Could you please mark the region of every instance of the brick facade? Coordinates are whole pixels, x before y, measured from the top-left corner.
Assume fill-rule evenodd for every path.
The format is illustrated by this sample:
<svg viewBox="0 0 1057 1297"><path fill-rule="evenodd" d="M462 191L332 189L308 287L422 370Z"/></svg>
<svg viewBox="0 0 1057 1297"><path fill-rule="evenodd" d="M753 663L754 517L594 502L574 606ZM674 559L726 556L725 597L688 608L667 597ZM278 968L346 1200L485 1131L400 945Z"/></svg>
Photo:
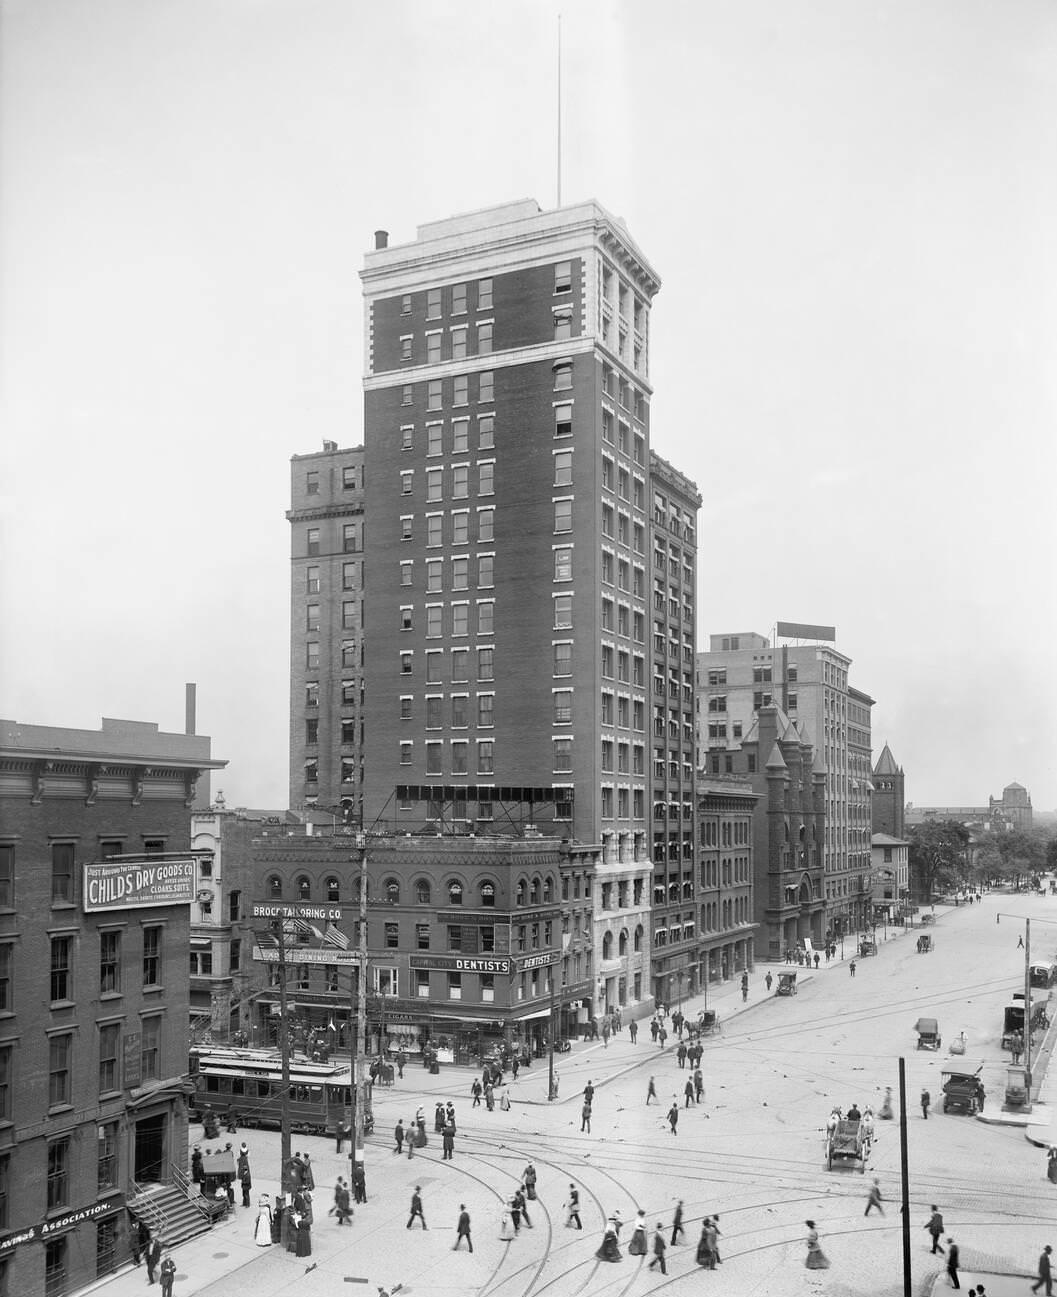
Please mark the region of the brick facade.
<svg viewBox="0 0 1057 1297"><path fill-rule="evenodd" d="M105 720L101 731L75 731L3 721L0 725L0 1176L0 1292L41 1293L48 1275L55 1292L79 1289L128 1259L125 1199L132 1182L169 1181L172 1163L186 1170L187 1140L183 1077L187 1071L189 902L87 910L82 880L85 864L120 855L151 857L144 870L164 864L194 877L188 856L191 807L200 775L225 763L210 760L208 738L159 733L156 726ZM46 1241L13 1242L22 1232L46 1222L57 1227ZM80 1220L63 1225L73 1212Z"/></svg>

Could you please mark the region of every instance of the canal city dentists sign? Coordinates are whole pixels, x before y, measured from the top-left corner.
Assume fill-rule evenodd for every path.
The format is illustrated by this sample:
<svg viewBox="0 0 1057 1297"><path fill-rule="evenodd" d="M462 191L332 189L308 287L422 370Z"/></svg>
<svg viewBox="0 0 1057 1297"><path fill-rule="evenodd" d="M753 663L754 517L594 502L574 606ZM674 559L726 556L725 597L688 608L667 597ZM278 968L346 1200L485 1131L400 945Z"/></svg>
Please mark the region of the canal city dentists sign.
<svg viewBox="0 0 1057 1297"><path fill-rule="evenodd" d="M84 864L83 892L85 912L188 904L195 900L195 865L192 858L159 858L153 863L149 858L133 862L116 859L101 863Z"/></svg>
<svg viewBox="0 0 1057 1297"><path fill-rule="evenodd" d="M557 962L558 957L555 952L519 958L500 956L443 955L409 955L409 965L411 969L442 970L483 974L508 974L550 965Z"/></svg>

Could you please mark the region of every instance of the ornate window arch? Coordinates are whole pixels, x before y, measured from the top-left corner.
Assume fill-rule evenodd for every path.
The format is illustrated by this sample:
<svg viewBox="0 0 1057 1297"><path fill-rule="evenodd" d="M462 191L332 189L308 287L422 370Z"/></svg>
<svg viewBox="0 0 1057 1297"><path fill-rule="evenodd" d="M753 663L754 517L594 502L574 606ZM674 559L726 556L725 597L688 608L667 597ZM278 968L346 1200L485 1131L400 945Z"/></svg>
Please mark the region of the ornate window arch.
<svg viewBox="0 0 1057 1297"><path fill-rule="evenodd" d="M628 933L626 929L624 929L619 933L618 948L619 955L624 955L627 953L628 941Z"/></svg>
<svg viewBox="0 0 1057 1297"><path fill-rule="evenodd" d="M634 934L634 950L641 953L642 945L644 930L641 924L636 927Z"/></svg>
<svg viewBox="0 0 1057 1297"><path fill-rule="evenodd" d="M295 882L295 888L297 900L301 902L306 902L311 900L311 882L307 875L299 875Z"/></svg>
<svg viewBox="0 0 1057 1297"><path fill-rule="evenodd" d="M530 896L530 904L535 905L540 904L541 888L541 880L538 874L531 879Z"/></svg>
<svg viewBox="0 0 1057 1297"><path fill-rule="evenodd" d="M482 907L493 908L496 902L496 888L494 883L490 880L483 880L480 885L480 895Z"/></svg>
<svg viewBox="0 0 1057 1297"><path fill-rule="evenodd" d="M430 883L425 879L419 879L415 885L415 895L416 903L424 905L429 904L431 899L431 890Z"/></svg>
<svg viewBox="0 0 1057 1297"><path fill-rule="evenodd" d="M462 882L457 879L453 879L447 884L448 898L449 905L456 906L461 906L463 902L463 898L464 890Z"/></svg>
<svg viewBox="0 0 1057 1297"><path fill-rule="evenodd" d="M543 881L543 903L547 904L552 903L554 896L554 877L548 874Z"/></svg>
<svg viewBox="0 0 1057 1297"><path fill-rule="evenodd" d="M390 877L385 880L384 885L385 898L388 904L399 904L400 900L400 886L399 882L396 878Z"/></svg>
<svg viewBox="0 0 1057 1297"><path fill-rule="evenodd" d="M609 960L612 956L613 935L611 931L606 931L603 937L602 948L602 956L603 960Z"/></svg>
<svg viewBox="0 0 1057 1297"><path fill-rule="evenodd" d="M325 882L326 898L328 902L336 902L340 901L340 882L338 878L333 876L327 878Z"/></svg>
<svg viewBox="0 0 1057 1297"><path fill-rule="evenodd" d="M272 899L281 899L283 892L283 882L280 875L274 874L269 876L266 884L269 898Z"/></svg>
<svg viewBox="0 0 1057 1297"><path fill-rule="evenodd" d="M518 881L516 889L516 906L523 907L527 904L528 888L527 881L523 878Z"/></svg>

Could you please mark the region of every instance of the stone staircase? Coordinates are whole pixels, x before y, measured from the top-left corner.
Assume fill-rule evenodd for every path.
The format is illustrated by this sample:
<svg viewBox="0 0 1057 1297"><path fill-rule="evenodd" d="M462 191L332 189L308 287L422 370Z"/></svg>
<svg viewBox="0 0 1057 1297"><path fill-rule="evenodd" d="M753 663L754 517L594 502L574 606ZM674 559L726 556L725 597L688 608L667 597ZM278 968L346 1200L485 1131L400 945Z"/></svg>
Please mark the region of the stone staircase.
<svg viewBox="0 0 1057 1297"><path fill-rule="evenodd" d="M207 1208L201 1198L190 1194L187 1178L174 1168L174 1183L142 1185L133 1183L131 1193L126 1201L127 1208L137 1218L144 1222L153 1235L157 1235L168 1248L208 1231L216 1218Z"/></svg>

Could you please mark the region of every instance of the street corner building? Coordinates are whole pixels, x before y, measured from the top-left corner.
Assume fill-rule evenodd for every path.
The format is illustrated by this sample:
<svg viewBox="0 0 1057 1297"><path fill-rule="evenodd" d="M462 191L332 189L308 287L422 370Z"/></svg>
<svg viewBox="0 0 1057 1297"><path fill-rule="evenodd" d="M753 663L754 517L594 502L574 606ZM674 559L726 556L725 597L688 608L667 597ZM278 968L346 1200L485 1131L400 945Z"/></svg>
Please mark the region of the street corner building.
<svg viewBox="0 0 1057 1297"><path fill-rule="evenodd" d="M151 1208L186 1171L189 919L199 878L189 842L192 807L208 801L208 774L226 764L210 758L210 740L193 732L193 686L189 686L187 733L164 733L151 723L104 719L99 731L0 722L0 1292L55 1297L82 1288L128 1259L128 1215L140 1205L149 1223L161 1218Z"/></svg>

